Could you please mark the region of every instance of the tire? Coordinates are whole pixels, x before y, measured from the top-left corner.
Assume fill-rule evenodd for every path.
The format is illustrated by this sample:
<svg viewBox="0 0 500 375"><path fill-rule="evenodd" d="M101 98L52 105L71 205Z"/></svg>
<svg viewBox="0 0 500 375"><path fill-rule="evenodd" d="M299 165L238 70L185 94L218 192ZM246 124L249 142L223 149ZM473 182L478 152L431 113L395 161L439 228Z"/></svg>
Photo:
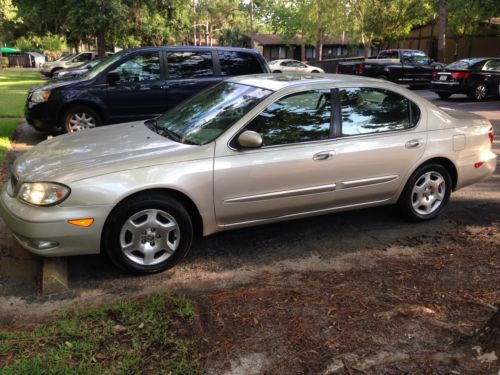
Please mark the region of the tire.
<svg viewBox="0 0 500 375"><path fill-rule="evenodd" d="M154 192L152 193L138 195L122 203L113 210L108 219L104 228L102 245L103 251L115 265L124 270L136 274L151 274L163 271L174 266L178 262L185 257L191 246L193 238L193 226L191 218L185 207L173 198L165 194Z"/></svg>
<svg viewBox="0 0 500 375"><path fill-rule="evenodd" d="M92 108L88 106L82 105L76 105L69 108L64 114L62 127L66 133L71 133L100 126L102 123L99 113Z"/></svg>
<svg viewBox="0 0 500 375"><path fill-rule="evenodd" d="M444 100L448 99L451 95L451 93L438 93L436 94L440 97L439 98Z"/></svg>
<svg viewBox="0 0 500 375"><path fill-rule="evenodd" d="M389 77L385 75L381 75L377 76L377 79L386 80L388 81L389 79Z"/></svg>
<svg viewBox="0 0 500 375"><path fill-rule="evenodd" d="M473 99L477 101L481 101L485 99L486 98L488 93L487 91L487 87L483 83L479 83L479 84L475 86L473 90L470 92L468 96Z"/></svg>
<svg viewBox="0 0 500 375"><path fill-rule="evenodd" d="M319 73L319 71L318 70L315 70L311 71L311 73Z"/></svg>
<svg viewBox="0 0 500 375"><path fill-rule="evenodd" d="M282 73L282 71L278 70L276 70L271 73Z"/></svg>
<svg viewBox="0 0 500 375"><path fill-rule="evenodd" d="M450 174L446 168L439 164L428 164L420 167L413 173L407 182L398 202L398 208L401 215L407 220L416 222L434 219L444 208L448 202L451 192L452 182Z"/></svg>

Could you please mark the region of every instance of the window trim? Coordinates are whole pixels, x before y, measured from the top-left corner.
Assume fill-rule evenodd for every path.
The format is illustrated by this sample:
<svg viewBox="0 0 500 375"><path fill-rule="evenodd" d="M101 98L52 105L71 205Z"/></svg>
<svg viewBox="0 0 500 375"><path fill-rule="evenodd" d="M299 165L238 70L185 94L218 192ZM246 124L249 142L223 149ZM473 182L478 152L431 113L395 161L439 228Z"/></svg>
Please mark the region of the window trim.
<svg viewBox="0 0 500 375"><path fill-rule="evenodd" d="M392 93L396 94L408 100L409 108L409 120L412 124L413 114L413 109L411 105L413 103L419 110L421 114L422 112L419 106L413 101L404 95L392 90L384 88L373 87L369 86L349 87L344 86L342 87L338 87L338 91L339 95L338 100L338 104L340 113L339 124L339 130L336 139L341 139L364 136L369 136L399 132L411 131L417 128L421 121L423 115L420 115L418 122L414 125L407 128L375 132L366 133L350 135L342 135L342 108L340 96L340 90L345 89L360 89L367 88L375 90L381 90L388 91Z"/></svg>

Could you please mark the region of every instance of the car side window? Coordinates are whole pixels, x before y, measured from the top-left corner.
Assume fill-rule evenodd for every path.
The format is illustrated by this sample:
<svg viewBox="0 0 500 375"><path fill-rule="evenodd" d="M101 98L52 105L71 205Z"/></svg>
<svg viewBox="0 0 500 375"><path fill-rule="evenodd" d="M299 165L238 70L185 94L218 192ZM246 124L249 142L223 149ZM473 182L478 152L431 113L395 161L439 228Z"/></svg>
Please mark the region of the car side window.
<svg viewBox="0 0 500 375"><path fill-rule="evenodd" d="M392 91L374 88L345 88L340 90L341 112L341 136L348 136L383 132L408 129L416 126L420 118L420 111L417 105L412 102L408 99Z"/></svg>
<svg viewBox="0 0 500 375"><path fill-rule="evenodd" d="M153 53L138 55L133 57L117 67L114 71L118 74L120 78L118 82L140 82L157 80L161 80L160 65L160 60L159 53Z"/></svg>
<svg viewBox="0 0 500 375"><path fill-rule="evenodd" d="M500 60L488 60L484 65L482 69L482 70L489 71L500 71Z"/></svg>
<svg viewBox="0 0 500 375"><path fill-rule="evenodd" d="M261 66L255 55L249 53L232 51L218 51L219 58L221 69L221 76L234 76L248 74L253 74L262 73L263 71Z"/></svg>
<svg viewBox="0 0 500 375"><path fill-rule="evenodd" d="M72 61L79 62L85 62L91 60L92 56L92 54L90 53L84 53L79 55Z"/></svg>
<svg viewBox="0 0 500 375"><path fill-rule="evenodd" d="M199 77L214 76L213 61L211 51L199 52L184 52L180 51L178 52L170 52L167 54L169 79L177 79Z"/></svg>
<svg viewBox="0 0 500 375"><path fill-rule="evenodd" d="M261 135L263 139L263 146L270 146L322 140L329 139L331 119L331 94L330 90L313 90L310 91L292 94L278 100L270 105L255 118L249 124L245 129L255 131Z"/></svg>

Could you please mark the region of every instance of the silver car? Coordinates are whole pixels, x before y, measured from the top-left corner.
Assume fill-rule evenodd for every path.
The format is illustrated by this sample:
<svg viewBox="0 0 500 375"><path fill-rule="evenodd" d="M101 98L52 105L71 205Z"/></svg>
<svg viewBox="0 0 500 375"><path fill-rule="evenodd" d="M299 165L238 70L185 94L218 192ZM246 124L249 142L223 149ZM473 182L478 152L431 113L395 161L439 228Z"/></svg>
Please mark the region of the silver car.
<svg viewBox="0 0 500 375"><path fill-rule="evenodd" d="M115 125L56 137L40 144L16 160L11 178L1 193L0 214L21 244L34 253L46 256L65 256L104 252L119 266L135 273L154 273L170 267L185 256L196 232L206 236L218 231L377 205L397 205L403 216L414 221L432 220L443 210L452 192L491 176L495 169L497 156L492 152L493 128L489 121L475 114L440 109L407 89L388 82L352 76L272 74L232 78L201 93L154 120Z"/></svg>
<svg viewBox="0 0 500 375"><path fill-rule="evenodd" d="M297 60L287 59L281 59L277 60L273 60L268 63L272 73L297 73L301 74L312 73L324 73L324 70L318 67L312 66L301 62Z"/></svg>

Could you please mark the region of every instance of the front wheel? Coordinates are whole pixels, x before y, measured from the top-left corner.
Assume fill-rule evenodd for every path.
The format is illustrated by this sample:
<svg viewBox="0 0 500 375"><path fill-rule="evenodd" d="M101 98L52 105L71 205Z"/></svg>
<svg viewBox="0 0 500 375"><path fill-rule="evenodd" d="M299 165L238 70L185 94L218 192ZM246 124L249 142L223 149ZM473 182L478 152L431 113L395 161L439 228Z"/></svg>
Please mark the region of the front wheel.
<svg viewBox="0 0 500 375"><path fill-rule="evenodd" d="M93 109L87 106L83 105L76 105L67 110L64 116L63 121L63 127L66 133L71 133L93 128L102 124L102 121L98 113Z"/></svg>
<svg viewBox="0 0 500 375"><path fill-rule="evenodd" d="M167 195L159 193L150 193L137 196L121 204L111 213L105 228L103 238L104 251L115 265L129 272L139 274L149 274L163 271L173 266L186 255L191 246L193 235L193 225L189 214L186 210L178 201Z"/></svg>
<svg viewBox="0 0 500 375"><path fill-rule="evenodd" d="M399 210L403 217L411 221L424 221L433 219L444 209L450 197L452 184L450 174L446 168L439 164L429 164L421 167L416 170L409 179L400 197L398 204Z"/></svg>

